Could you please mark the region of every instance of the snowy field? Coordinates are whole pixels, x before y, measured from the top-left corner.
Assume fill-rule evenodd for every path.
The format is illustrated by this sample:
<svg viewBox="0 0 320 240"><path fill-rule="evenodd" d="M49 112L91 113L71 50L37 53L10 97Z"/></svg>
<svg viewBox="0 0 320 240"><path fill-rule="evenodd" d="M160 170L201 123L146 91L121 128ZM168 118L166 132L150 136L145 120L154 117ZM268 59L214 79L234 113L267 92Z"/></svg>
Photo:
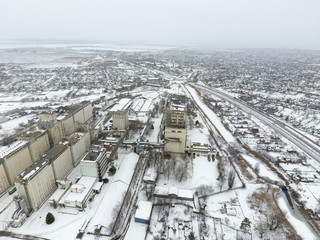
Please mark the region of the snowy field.
<svg viewBox="0 0 320 240"><path fill-rule="evenodd" d="M3 139L4 137L12 135L16 130L19 126L21 124L27 124L29 120L35 120L38 118L36 114L31 114L24 116L14 119L7 121L1 124L0 125L1 126L0 133L0 139Z"/></svg>
<svg viewBox="0 0 320 240"><path fill-rule="evenodd" d="M42 107L47 106L49 102L12 102L1 102L1 101L5 101L0 97L0 115L5 115L7 112L18 109L24 110L22 109L28 109L36 107Z"/></svg>

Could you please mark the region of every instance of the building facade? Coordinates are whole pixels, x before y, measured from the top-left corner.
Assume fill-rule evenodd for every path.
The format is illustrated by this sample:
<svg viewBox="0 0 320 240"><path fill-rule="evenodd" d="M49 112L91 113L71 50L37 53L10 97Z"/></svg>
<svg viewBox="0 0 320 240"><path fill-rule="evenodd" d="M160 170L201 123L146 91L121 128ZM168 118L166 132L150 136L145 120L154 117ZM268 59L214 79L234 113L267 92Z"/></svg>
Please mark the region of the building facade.
<svg viewBox="0 0 320 240"><path fill-rule="evenodd" d="M82 133L84 132L77 132L70 136L69 143L70 148L73 162L74 167L75 166L80 162L81 158L85 152L89 149L91 144L90 133L88 132Z"/></svg>
<svg viewBox="0 0 320 240"><path fill-rule="evenodd" d="M91 149L89 151L80 162L80 166L82 175L85 176L95 177L99 179L99 181L103 181L103 177L107 170L108 164L108 156L109 152L107 152L105 148L104 148L99 145L92 145Z"/></svg>
<svg viewBox="0 0 320 240"><path fill-rule="evenodd" d="M17 141L4 148L0 154L0 159L5 170L6 176L11 186L12 185L13 185L15 179L18 175L32 164L32 160L31 155L29 150L29 146L30 144L26 141ZM0 176L1 179L5 176Z"/></svg>
<svg viewBox="0 0 320 240"><path fill-rule="evenodd" d="M125 98L123 99L122 99L117 103L110 109L110 112L112 116L113 122L113 129L120 130L125 130L128 128L129 124L128 115L129 108L132 104L132 100L130 99Z"/></svg>
<svg viewBox="0 0 320 240"><path fill-rule="evenodd" d="M73 163L71 153L70 147L66 145L60 144L58 144L48 151L44 158L49 160L51 162L54 174L56 180L64 179L66 175L70 172L73 167Z"/></svg>
<svg viewBox="0 0 320 240"><path fill-rule="evenodd" d="M52 166L50 163L50 161L44 158L42 158L37 161L33 163L33 164L17 177L15 181L15 185L17 190L18 196L23 198L27 204L30 213L31 210L37 211L39 208L53 191L54 191L56 187L54 174Z"/></svg>
<svg viewBox="0 0 320 240"><path fill-rule="evenodd" d="M170 100L169 107L166 112L165 134L164 135L164 151L168 152L181 153L185 153L187 129L186 131L187 123L186 100L184 95L173 95Z"/></svg>
<svg viewBox="0 0 320 240"><path fill-rule="evenodd" d="M37 161L40 157L50 149L50 146L49 139L47 131L38 131L36 132L29 133L27 134L22 134L24 135L20 136L20 140L27 141L30 143L29 148L31 156L31 158L33 162Z"/></svg>
<svg viewBox="0 0 320 240"><path fill-rule="evenodd" d="M186 139L187 132L186 134L186 129L180 128L175 128L167 127L165 130L165 140L164 151L168 152L179 153L185 153Z"/></svg>
<svg viewBox="0 0 320 240"><path fill-rule="evenodd" d="M10 186L10 183L7 176L4 166L4 160L0 160L0 195L6 191Z"/></svg>

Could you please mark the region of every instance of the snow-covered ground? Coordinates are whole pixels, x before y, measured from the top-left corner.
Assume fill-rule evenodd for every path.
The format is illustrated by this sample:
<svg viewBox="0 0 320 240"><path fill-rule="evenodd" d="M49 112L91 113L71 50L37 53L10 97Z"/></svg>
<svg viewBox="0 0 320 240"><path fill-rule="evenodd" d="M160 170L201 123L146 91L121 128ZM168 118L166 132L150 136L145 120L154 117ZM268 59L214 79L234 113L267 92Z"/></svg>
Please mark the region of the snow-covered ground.
<svg viewBox="0 0 320 240"><path fill-rule="evenodd" d="M246 155L247 154L241 154L241 155L253 168L257 167L258 169L258 174L263 177L267 177L273 180L279 180L281 181L277 175L273 172L264 164L260 161L254 157Z"/></svg>
<svg viewBox="0 0 320 240"><path fill-rule="evenodd" d="M24 116L7 121L1 124L0 135L0 139L3 139L4 137L12 135L19 126L21 124L27 124L29 120L35 120L38 118L36 114L31 114Z"/></svg>
<svg viewBox="0 0 320 240"><path fill-rule="evenodd" d="M223 125L220 118L203 102L201 98L197 93L194 88L190 87L191 86L186 86L186 87L198 105L205 113L211 121L219 131L226 141L230 143L236 141L234 137L231 133L231 132L226 129Z"/></svg>
<svg viewBox="0 0 320 240"><path fill-rule="evenodd" d="M300 236L305 240L315 240L319 239L319 237L314 231L311 226L307 223L301 215L296 207L293 209L290 207L284 194L281 193L277 199L279 205L288 220Z"/></svg>
<svg viewBox="0 0 320 240"><path fill-rule="evenodd" d="M208 157L200 156L193 159L193 181L192 186L195 188L200 186L203 185L209 186L216 187L218 181L217 180L219 173L217 167L217 161L213 162L209 162L207 158Z"/></svg>
<svg viewBox="0 0 320 240"><path fill-rule="evenodd" d="M24 110L22 109L29 109L35 107L42 107L48 105L49 102L43 101L45 102L39 102L35 101L37 102L0 102L0 115L3 115L10 111L18 109ZM0 101L3 101L1 97L0 96Z"/></svg>
<svg viewBox="0 0 320 240"><path fill-rule="evenodd" d="M150 129L148 135L147 134L146 139L150 142L158 142L158 138L160 127L161 122L163 117L163 114L160 114L159 116L155 118L151 118L151 122L152 120L153 122L154 129Z"/></svg>

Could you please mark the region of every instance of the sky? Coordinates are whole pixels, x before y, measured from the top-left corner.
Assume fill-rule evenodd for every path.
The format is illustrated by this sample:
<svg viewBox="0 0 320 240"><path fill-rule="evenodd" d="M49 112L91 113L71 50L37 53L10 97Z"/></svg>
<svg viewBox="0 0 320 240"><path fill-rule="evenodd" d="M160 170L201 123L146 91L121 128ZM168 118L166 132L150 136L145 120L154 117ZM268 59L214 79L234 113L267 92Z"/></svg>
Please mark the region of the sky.
<svg viewBox="0 0 320 240"><path fill-rule="evenodd" d="M134 44L190 46L200 46L222 48L255 47L320 49L320 0L315 0L0 0L0 40L72 40L93 41L97 40L117 43Z"/></svg>

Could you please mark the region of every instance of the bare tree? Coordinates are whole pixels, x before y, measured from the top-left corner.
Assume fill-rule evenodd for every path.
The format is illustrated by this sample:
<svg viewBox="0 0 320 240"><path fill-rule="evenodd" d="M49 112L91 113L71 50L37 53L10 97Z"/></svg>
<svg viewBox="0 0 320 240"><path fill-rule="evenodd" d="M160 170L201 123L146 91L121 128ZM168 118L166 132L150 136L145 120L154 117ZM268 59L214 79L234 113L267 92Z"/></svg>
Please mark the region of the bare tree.
<svg viewBox="0 0 320 240"><path fill-rule="evenodd" d="M267 227L268 229L266 222L264 220L260 220L255 226L254 228L259 232L260 238L263 238L264 235L267 231Z"/></svg>
<svg viewBox="0 0 320 240"><path fill-rule="evenodd" d="M254 167L254 170L258 175L260 171L260 167L259 163L256 163Z"/></svg>
<svg viewBox="0 0 320 240"><path fill-rule="evenodd" d="M271 211L269 210L265 212L267 220L267 225L269 229L270 230L272 231L276 229L281 225L283 221L283 217L281 213L280 212L275 210L276 209L272 209Z"/></svg>
<svg viewBox="0 0 320 240"><path fill-rule="evenodd" d="M200 196L206 195L207 194L212 193L214 192L214 188L213 190L212 186L206 185L201 185L196 188L196 193Z"/></svg>

